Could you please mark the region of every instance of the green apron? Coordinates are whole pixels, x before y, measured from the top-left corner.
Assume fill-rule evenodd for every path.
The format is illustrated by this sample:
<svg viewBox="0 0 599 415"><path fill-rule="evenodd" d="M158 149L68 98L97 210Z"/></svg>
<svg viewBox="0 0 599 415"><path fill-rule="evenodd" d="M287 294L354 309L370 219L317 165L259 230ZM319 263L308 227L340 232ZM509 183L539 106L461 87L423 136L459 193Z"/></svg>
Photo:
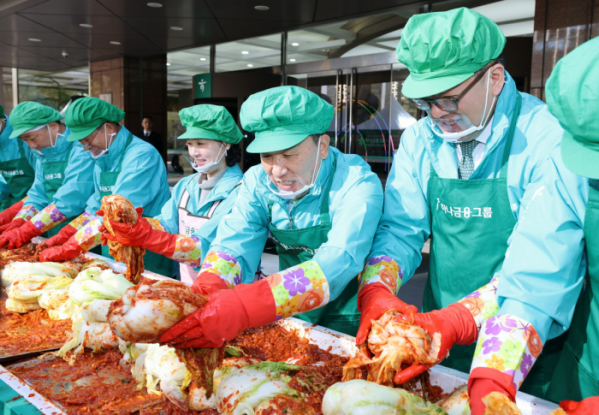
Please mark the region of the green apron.
<svg viewBox="0 0 599 415"><path fill-rule="evenodd" d="M0 211L8 208L23 199L32 185L35 177L35 172L25 155L24 148L24 144L22 140L17 138L19 150L20 158L2 162L0 162L0 171L9 188L11 194L8 198L0 202Z"/></svg>
<svg viewBox="0 0 599 415"><path fill-rule="evenodd" d="M589 185L589 197L586 209L584 230L586 242L586 249L588 264L588 270L585 280L585 287L577 304L569 335L557 366L547 394L547 398L556 402L563 400L572 400L579 401L586 398L599 395L599 300L594 297L594 291L599 288L599 182L595 188Z"/></svg>
<svg viewBox="0 0 599 415"><path fill-rule="evenodd" d="M335 155L331 176L322 201L320 213L320 224L302 229L294 229L284 230L278 229L272 225L272 209L273 201L269 201L269 228L279 256L279 269L283 270L312 259L317 251L328 239L328 233L332 229L329 211L329 196L331 187L336 169L336 157ZM316 324L344 333L354 336L357 332L359 324L360 314L357 308L358 282L356 277L347 285L338 298L323 307L295 316L305 321Z"/></svg>
<svg viewBox="0 0 599 415"><path fill-rule="evenodd" d="M144 258L144 263L145 269L170 278L173 274L173 261L165 256L154 253L148 250L147 249ZM127 140L116 171L112 172L101 172L99 181L101 198L108 196L113 194L114 185L115 185L122 168L122 163L127 149L133 139L133 135L129 132ZM113 258L109 253L109 249L108 245L102 245L102 256Z"/></svg>
<svg viewBox="0 0 599 415"><path fill-rule="evenodd" d="M61 161L41 162L44 181L48 204L54 203L54 196L63 183L65 174L64 173L68 165L70 154L74 144L71 144L66 153L66 157ZM49 230L42 236L51 237L57 235L59 231L71 222L76 217L71 217Z"/></svg>
<svg viewBox="0 0 599 415"><path fill-rule="evenodd" d="M509 157L522 100L518 93L516 105L510 124L506 141L499 178L471 180L445 179L438 177L432 165L429 182L429 196L432 226L430 264L429 275L424 294L423 310L426 312L440 309L458 301L467 295L488 283L496 272L501 269L507 248L507 242L516 223L511 209L507 191L507 176ZM548 342L520 390L538 396L543 396L562 348L564 337ZM441 364L469 374L476 344L468 346L455 345L449 355Z"/></svg>

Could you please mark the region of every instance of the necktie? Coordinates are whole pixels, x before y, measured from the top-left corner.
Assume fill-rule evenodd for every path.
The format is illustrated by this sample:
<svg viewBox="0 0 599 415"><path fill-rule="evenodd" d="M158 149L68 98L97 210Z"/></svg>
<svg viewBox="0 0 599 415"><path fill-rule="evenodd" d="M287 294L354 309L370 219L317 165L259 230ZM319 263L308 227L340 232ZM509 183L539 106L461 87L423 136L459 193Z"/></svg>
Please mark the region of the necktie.
<svg viewBox="0 0 599 415"><path fill-rule="evenodd" d="M474 164L472 154L475 148L479 144L477 140L473 140L465 143L459 143L460 148L462 153L462 158L460 163L458 167L458 178L464 180L468 180L474 170Z"/></svg>

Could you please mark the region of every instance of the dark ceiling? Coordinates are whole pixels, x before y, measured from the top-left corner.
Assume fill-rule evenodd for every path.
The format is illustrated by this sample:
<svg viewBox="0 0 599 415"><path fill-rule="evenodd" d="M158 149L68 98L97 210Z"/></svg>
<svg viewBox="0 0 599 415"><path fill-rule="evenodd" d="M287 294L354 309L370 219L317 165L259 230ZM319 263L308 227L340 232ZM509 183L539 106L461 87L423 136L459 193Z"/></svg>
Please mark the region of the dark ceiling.
<svg viewBox="0 0 599 415"><path fill-rule="evenodd" d="M165 53L171 51L273 33L318 24L391 11L403 6L417 6L432 2L406 0L152 0L163 5L157 9L147 5L150 0L0 0L0 66L50 71L59 71L86 65L89 60L98 60L120 55L140 57ZM258 5L269 6L269 11L259 11L254 8ZM80 27L83 23L94 27ZM63 52L68 52L68 57L63 57ZM173 26L183 30L172 30Z"/></svg>

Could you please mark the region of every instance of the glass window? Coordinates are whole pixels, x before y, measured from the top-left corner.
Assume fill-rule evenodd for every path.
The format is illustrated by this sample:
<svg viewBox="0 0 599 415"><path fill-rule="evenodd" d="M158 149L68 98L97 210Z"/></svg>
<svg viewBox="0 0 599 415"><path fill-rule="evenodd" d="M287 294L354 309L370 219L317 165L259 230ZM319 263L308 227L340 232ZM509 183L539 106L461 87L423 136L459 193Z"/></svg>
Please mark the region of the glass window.
<svg viewBox="0 0 599 415"><path fill-rule="evenodd" d="M215 70L217 72L234 71L252 69L263 67L270 67L280 65L281 61L281 34L275 34L273 35L263 36L231 42L216 45Z"/></svg>

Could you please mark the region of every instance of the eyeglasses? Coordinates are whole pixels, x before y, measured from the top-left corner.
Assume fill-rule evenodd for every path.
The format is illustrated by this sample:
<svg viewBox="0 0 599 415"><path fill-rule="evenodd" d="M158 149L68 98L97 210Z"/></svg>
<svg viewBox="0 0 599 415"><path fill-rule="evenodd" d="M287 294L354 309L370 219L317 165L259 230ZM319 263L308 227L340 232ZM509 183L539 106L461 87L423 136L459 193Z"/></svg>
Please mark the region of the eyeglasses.
<svg viewBox="0 0 599 415"><path fill-rule="evenodd" d="M464 97L475 84L484 76L487 71L487 69L498 62L497 60L491 62L481 69L480 72L462 93L456 97L441 97L434 99L410 99L420 110L426 111L430 111L433 104L443 111L457 111L459 100Z"/></svg>

